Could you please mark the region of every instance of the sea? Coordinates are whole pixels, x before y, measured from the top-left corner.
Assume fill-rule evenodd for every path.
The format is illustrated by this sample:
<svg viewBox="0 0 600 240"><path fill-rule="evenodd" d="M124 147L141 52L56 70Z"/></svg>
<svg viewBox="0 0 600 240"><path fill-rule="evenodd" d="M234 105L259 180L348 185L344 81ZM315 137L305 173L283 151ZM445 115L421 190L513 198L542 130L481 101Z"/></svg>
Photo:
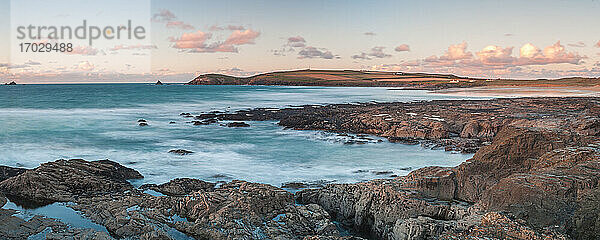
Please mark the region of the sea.
<svg viewBox="0 0 600 240"><path fill-rule="evenodd" d="M350 183L406 174L412 170L426 166L456 166L473 155L427 149L420 146L391 143L384 139L375 137L367 144L345 144L347 137L320 131L302 131L285 129L273 121L249 122L248 128L229 128L220 124L195 126L179 113L198 114L213 111L233 111L258 107L279 108L298 105L366 102L404 102L443 99L481 99L485 97L452 96L436 94L423 90L393 90L386 88L260 86L193 86L178 84L157 85L156 84L52 84L0 86L0 165L33 169L43 163L60 159L80 158L87 160L110 159L140 172L145 178L131 183L135 185L150 183L160 184L176 178L186 177L215 182L237 179L280 186L289 182L317 183L322 182ZM194 153L182 156L168 152L175 149L185 149ZM141 118L149 124L143 127L137 124Z"/></svg>

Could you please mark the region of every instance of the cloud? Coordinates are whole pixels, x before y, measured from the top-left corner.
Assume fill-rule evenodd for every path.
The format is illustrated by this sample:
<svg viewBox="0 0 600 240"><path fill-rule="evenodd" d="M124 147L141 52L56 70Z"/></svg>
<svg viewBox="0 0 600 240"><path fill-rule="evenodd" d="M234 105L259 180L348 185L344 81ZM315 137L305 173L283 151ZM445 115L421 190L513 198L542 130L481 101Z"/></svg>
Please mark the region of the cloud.
<svg viewBox="0 0 600 240"><path fill-rule="evenodd" d="M227 29L233 31L237 30L241 31L246 29L244 28L246 27L242 26L229 25L228 24Z"/></svg>
<svg viewBox="0 0 600 240"><path fill-rule="evenodd" d="M330 59L337 58L331 52L326 50L327 49L318 49L314 47L308 46L304 48L298 53L300 59L311 58L317 58Z"/></svg>
<svg viewBox="0 0 600 240"><path fill-rule="evenodd" d="M480 61L485 65L504 65L512 62L516 59L511 56L513 51L513 47L504 48L497 46L493 45L489 45L480 51L476 53Z"/></svg>
<svg viewBox="0 0 600 240"><path fill-rule="evenodd" d="M86 71L90 71L94 70L95 67L94 64L93 64L88 61L83 61L76 65L75 65L74 69L77 70Z"/></svg>
<svg viewBox="0 0 600 240"><path fill-rule="evenodd" d="M367 53L363 52L360 54L351 56L351 58L356 59L370 60L374 58L387 58L392 56L392 55L384 53L383 50L385 47L378 46L380 47L374 47Z"/></svg>
<svg viewBox="0 0 600 240"><path fill-rule="evenodd" d="M153 14L152 21L159 22L166 22L171 21L176 19L176 16L170 11L165 9L161 9L158 13Z"/></svg>
<svg viewBox="0 0 600 240"><path fill-rule="evenodd" d="M213 26L209 27L209 31L221 31L225 30L234 31L238 30L242 31L247 29L243 26L239 25L229 25L225 27L223 27L216 25L211 25Z"/></svg>
<svg viewBox="0 0 600 240"><path fill-rule="evenodd" d="M398 52L409 51L410 51L410 49L409 45L405 44L400 44L402 45L397 46L394 50Z"/></svg>
<svg viewBox="0 0 600 240"><path fill-rule="evenodd" d="M579 42L573 43L568 44L568 46L575 47L586 47L586 44L584 42L580 41Z"/></svg>
<svg viewBox="0 0 600 240"><path fill-rule="evenodd" d="M195 29L192 25L179 20L178 19L175 15L175 14L170 11L165 9L161 9L158 13L153 14L152 20L153 22L157 22L166 23L166 27L169 28L177 28L187 30Z"/></svg>
<svg viewBox="0 0 600 240"><path fill-rule="evenodd" d="M304 37L297 35L299 36L294 36L286 38L286 43L279 49L270 50L274 55L279 56L286 56L288 52L298 52L298 59L310 59L314 58L331 59L339 59L340 57L334 54L330 51L325 48L320 48L306 45L308 44Z"/></svg>
<svg viewBox="0 0 600 240"><path fill-rule="evenodd" d="M248 29L244 31L238 30L233 31L229 37L223 42L217 42L207 43L207 40L211 39L212 35L211 33L207 33L200 31L182 34L179 38L170 38L170 41L174 43L172 47L178 49L184 50L188 52L199 53L229 52L238 52L237 46L249 44L254 44L255 40L261 33Z"/></svg>
<svg viewBox="0 0 600 240"><path fill-rule="evenodd" d="M514 65L543 65L555 63L562 63L579 64L585 57L580 56L576 53L566 51L563 45L562 46L559 41L554 44L545 48L542 52L541 50L529 43L524 45L520 50L520 58L515 61Z"/></svg>
<svg viewBox="0 0 600 240"><path fill-rule="evenodd" d="M472 53L466 51L467 46L467 42L462 42L464 43L449 46L448 49L444 55L439 58L439 59L444 60L457 60L468 59L472 57Z"/></svg>
<svg viewBox="0 0 600 240"><path fill-rule="evenodd" d="M246 71L242 69L235 67L227 69L220 69L214 72L215 73L223 74L233 76L244 77L258 74L260 72L252 71Z"/></svg>
<svg viewBox="0 0 600 240"><path fill-rule="evenodd" d="M510 33L505 33L504 36L511 37L509 36L514 36L514 34Z"/></svg>
<svg viewBox="0 0 600 240"><path fill-rule="evenodd" d="M33 65L41 65L41 63L30 60L29 60L24 64L32 66Z"/></svg>
<svg viewBox="0 0 600 240"><path fill-rule="evenodd" d="M186 30L190 30L195 28L192 25L185 23L182 21L168 21L166 25L167 28L178 28Z"/></svg>
<svg viewBox="0 0 600 240"><path fill-rule="evenodd" d="M199 30L196 32L188 33L184 33L178 38L171 38L170 41L174 43L173 47L179 49L187 49L202 48L206 47L205 41L212 37L210 33L201 32L203 31Z"/></svg>
<svg viewBox="0 0 600 240"><path fill-rule="evenodd" d="M577 65L581 64L586 57L573 52L568 52L563 45L559 41L554 44L546 47L542 50L530 43L524 44L519 50L519 56L513 56L514 47L503 47L494 45L490 45L485 47L474 55L467 50L467 44L463 43L450 46L444 54L440 56L432 56L412 61L404 61L399 63L378 65L371 67L374 70L426 71L473 75L509 75L524 71L522 67L529 66L541 66L551 64L570 64Z"/></svg>
<svg viewBox="0 0 600 240"><path fill-rule="evenodd" d="M595 47L599 47L600 49L600 39L595 45Z"/></svg>
<svg viewBox="0 0 600 240"><path fill-rule="evenodd" d="M226 39L225 44L228 45L239 45L250 44L254 44L254 40L260 35L260 32L253 31L253 30L248 29L243 31L241 30L236 30Z"/></svg>
<svg viewBox="0 0 600 240"><path fill-rule="evenodd" d="M97 55L99 51L97 49L90 46L75 46L71 52L65 52L66 54L77 55L85 55L90 56Z"/></svg>
<svg viewBox="0 0 600 240"><path fill-rule="evenodd" d="M374 36L377 35L373 32L365 32L364 35L370 36Z"/></svg>
<svg viewBox="0 0 600 240"><path fill-rule="evenodd" d="M125 50L144 49L157 49L157 46L155 45L144 45L140 44L134 45L126 45L120 44L122 45L117 45L112 48L108 49L112 51Z"/></svg>

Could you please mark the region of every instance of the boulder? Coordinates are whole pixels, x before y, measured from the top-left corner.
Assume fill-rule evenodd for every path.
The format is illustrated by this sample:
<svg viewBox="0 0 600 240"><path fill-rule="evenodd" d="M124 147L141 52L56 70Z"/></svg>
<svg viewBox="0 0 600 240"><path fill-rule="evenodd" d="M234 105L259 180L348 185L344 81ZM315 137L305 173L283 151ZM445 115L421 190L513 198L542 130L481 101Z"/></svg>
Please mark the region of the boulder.
<svg viewBox="0 0 600 240"><path fill-rule="evenodd" d="M30 201L35 202L72 201L82 196L110 194L132 189L131 184L126 180L133 179L139 179L143 177L139 172L108 160L93 161L89 162L81 159L73 159L69 160L58 160L53 162L45 163L34 169L28 170L23 173L0 182L0 189L3 193Z"/></svg>

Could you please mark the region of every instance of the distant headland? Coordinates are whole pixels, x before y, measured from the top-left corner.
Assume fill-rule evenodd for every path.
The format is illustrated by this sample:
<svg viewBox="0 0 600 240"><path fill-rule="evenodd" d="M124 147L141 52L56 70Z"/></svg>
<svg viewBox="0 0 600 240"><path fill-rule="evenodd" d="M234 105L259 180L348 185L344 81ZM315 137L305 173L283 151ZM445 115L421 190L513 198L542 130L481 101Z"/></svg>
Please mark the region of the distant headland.
<svg viewBox="0 0 600 240"><path fill-rule="evenodd" d="M545 79L525 80L490 78L478 78L464 77L451 74L418 73L396 72L368 71L345 70L294 70L290 71L283 71L264 73L247 77L238 77L219 74L206 74L200 75L185 85L271 85L294 86L335 86L358 87L396 87L433 90L438 89L479 87L488 86L515 86L538 87L592 87L600 85L600 78L588 78L578 77L554 79Z"/></svg>

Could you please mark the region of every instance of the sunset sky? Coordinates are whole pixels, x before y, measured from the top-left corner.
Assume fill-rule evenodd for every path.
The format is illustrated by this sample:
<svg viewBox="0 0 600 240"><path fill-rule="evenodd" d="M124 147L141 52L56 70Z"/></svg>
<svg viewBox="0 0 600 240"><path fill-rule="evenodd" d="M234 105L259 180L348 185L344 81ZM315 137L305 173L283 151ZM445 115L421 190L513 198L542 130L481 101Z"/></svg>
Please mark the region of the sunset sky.
<svg viewBox="0 0 600 240"><path fill-rule="evenodd" d="M536 1L509 0L497 1L343 1L328 0L286 1L226 1L110 1L106 2L92 1L16 1L0 0L0 82L14 81L25 83L75 82L147 82L159 79L169 82L186 82L201 73L220 73L244 76L270 71L294 69L348 69L448 73L473 77L552 78L567 76L600 76L600 1ZM79 26L84 19L98 26L126 24L128 19L147 28L148 38L142 41L132 41L100 39L91 46L85 41L55 40L46 38L46 42L72 42L76 46L73 53L20 53L19 42L31 42L15 38L16 26L30 24L63 25Z"/></svg>

